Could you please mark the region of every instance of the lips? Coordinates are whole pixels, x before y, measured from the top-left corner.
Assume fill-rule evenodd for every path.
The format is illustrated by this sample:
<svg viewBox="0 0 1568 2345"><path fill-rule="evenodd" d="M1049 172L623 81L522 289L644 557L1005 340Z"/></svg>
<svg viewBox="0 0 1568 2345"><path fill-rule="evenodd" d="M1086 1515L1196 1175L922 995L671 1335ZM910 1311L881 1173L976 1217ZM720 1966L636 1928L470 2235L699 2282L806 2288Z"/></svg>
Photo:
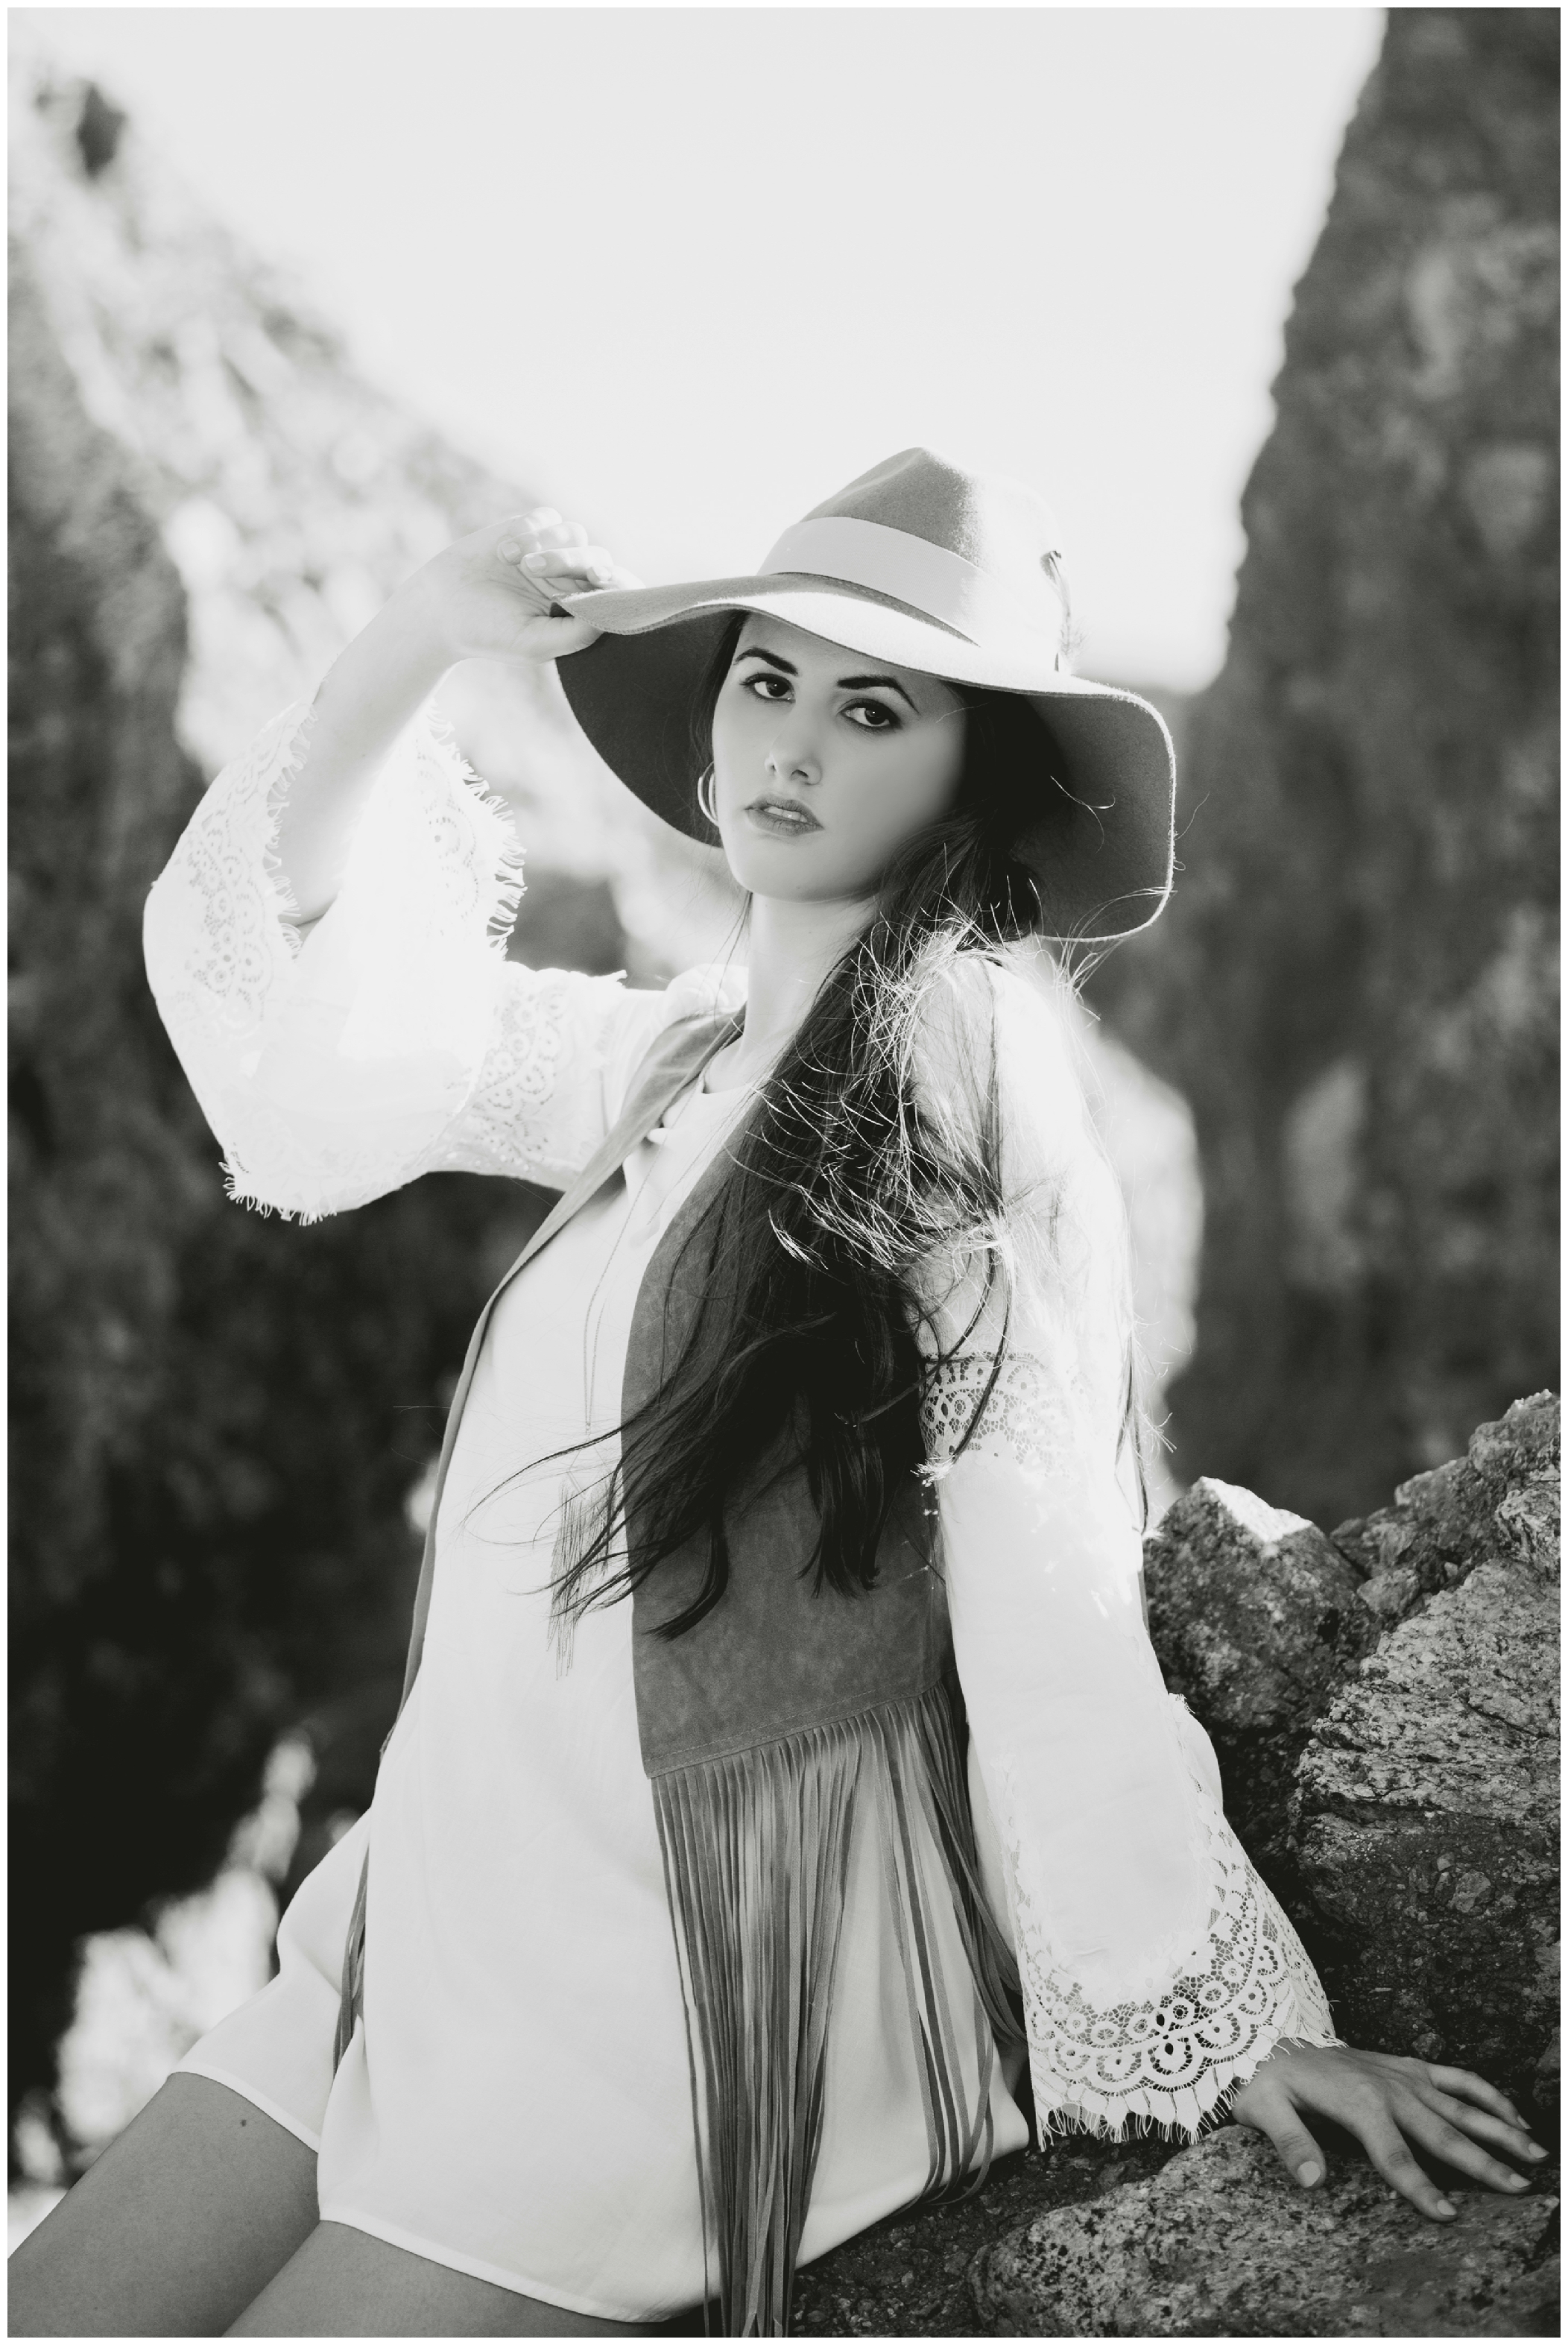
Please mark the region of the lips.
<svg viewBox="0 0 1568 2345"><path fill-rule="evenodd" d="M758 826L777 835L802 835L822 829L822 825L799 800L787 797L764 796L749 803L745 811Z"/></svg>

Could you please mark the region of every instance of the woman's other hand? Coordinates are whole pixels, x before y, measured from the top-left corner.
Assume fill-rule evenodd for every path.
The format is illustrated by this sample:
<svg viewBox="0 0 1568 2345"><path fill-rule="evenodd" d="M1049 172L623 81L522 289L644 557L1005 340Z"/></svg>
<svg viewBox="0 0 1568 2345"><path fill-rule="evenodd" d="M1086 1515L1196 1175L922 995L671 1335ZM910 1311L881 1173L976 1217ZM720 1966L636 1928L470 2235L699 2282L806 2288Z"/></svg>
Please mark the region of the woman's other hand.
<svg viewBox="0 0 1568 2345"><path fill-rule="evenodd" d="M1470 2071L1345 2046L1281 2046L1261 2065L1230 2102L1234 2120L1265 2134L1297 2182L1309 2188L1321 2183L1327 2174L1327 2159L1303 2119L1304 2111L1330 2119L1358 2137L1377 2171L1432 2220L1450 2220L1457 2211L1416 2161L1411 2144L1492 2188L1517 2195L1528 2187L1526 2178L1490 2152L1496 2148L1534 2166L1547 2154L1531 2137L1523 2120L1502 2093Z"/></svg>
<svg viewBox="0 0 1568 2345"><path fill-rule="evenodd" d="M564 596L606 586L631 586L642 583L618 566L606 549L590 543L582 524L565 522L553 508L543 507L470 533L429 562L407 582L394 599L404 604L438 639L450 663L470 658L553 660L587 647L599 632L582 620L550 614Z"/></svg>

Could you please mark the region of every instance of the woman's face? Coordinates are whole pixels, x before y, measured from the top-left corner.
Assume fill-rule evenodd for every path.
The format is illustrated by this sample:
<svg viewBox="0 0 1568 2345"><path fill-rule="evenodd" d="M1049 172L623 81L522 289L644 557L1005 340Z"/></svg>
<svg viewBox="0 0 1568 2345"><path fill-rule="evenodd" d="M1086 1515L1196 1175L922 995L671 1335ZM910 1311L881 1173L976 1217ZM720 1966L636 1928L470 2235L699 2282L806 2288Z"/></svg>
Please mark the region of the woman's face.
<svg viewBox="0 0 1568 2345"><path fill-rule="evenodd" d="M807 901L857 900L873 895L892 857L913 837L949 810L956 796L965 749L965 711L956 692L936 677L875 660L768 616L749 614L716 704L713 726L713 799L726 858L740 886L759 896Z"/></svg>

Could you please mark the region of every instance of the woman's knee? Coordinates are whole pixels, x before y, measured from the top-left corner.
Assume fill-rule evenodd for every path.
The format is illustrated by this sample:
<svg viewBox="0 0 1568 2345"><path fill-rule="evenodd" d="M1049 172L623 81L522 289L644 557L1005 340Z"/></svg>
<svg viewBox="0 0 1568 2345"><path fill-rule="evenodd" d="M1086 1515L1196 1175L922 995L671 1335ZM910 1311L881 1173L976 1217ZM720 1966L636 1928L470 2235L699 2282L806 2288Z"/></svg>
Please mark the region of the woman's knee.
<svg viewBox="0 0 1568 2345"><path fill-rule="evenodd" d="M203 2077L175 2076L10 2259L10 2333L14 2336L220 2335L293 2254L317 2223L315 2156L306 2144L233 2091Z"/></svg>

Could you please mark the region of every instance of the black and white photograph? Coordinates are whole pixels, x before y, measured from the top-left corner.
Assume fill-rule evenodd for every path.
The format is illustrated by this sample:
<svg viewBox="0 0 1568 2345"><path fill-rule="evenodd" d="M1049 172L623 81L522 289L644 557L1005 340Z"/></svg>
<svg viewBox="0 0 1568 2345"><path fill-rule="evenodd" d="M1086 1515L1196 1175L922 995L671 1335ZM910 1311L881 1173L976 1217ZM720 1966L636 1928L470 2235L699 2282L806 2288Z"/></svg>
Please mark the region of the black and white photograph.
<svg viewBox="0 0 1568 2345"><path fill-rule="evenodd" d="M1487 2338L1559 2335L1558 26L1554 7L585 5L32 6L9 11L11 1991L8 2333L11 2337Z"/></svg>

